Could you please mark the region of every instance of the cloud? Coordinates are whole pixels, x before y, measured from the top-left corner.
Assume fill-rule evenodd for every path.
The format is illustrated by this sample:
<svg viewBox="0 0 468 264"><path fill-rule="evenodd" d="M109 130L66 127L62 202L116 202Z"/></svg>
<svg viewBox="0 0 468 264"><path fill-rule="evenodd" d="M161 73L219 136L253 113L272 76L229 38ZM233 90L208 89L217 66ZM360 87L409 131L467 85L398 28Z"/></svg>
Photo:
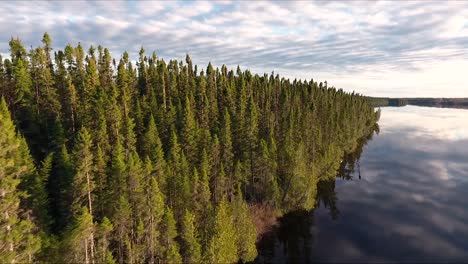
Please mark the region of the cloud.
<svg viewBox="0 0 468 264"><path fill-rule="evenodd" d="M373 95L414 95L418 94L439 95L442 89L445 94L456 96L466 95L464 73L451 71L468 59L468 52L465 47L468 43L468 2L459 1L441 2L416 1L395 3L386 1L320 2L305 1L289 2L274 1L270 2L258 1L251 2L209 1L186 2L164 1L159 2L141 1L122 2L63 1L59 2L4 2L0 8L2 14L0 30L5 39L0 40L0 53L8 53L8 38L12 36L21 38L28 47L39 45L43 32L48 31L53 39L55 49L61 49L68 43L76 44L80 40L85 46L101 44L106 47L117 57L126 49L135 59L141 44L150 52L155 50L160 57L183 59L186 52L190 52L195 63L205 66L210 60L215 65L241 66L259 73L274 71L291 78L326 79L333 85ZM428 93L419 83L432 76L435 71L440 79Z"/></svg>

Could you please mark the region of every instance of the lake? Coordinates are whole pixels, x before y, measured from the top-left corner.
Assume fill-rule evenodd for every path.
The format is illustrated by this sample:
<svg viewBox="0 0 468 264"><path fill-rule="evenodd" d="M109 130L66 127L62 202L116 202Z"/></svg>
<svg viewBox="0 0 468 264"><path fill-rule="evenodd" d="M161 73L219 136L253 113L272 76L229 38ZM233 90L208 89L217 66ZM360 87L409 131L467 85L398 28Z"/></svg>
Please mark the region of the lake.
<svg viewBox="0 0 468 264"><path fill-rule="evenodd" d="M362 151L347 156L336 181L319 183L316 208L309 212L293 212L280 219L278 227L259 242L259 263L362 262L468 262L468 109L431 108L427 107L405 106L405 107L383 107L379 123L380 132L363 144Z"/></svg>

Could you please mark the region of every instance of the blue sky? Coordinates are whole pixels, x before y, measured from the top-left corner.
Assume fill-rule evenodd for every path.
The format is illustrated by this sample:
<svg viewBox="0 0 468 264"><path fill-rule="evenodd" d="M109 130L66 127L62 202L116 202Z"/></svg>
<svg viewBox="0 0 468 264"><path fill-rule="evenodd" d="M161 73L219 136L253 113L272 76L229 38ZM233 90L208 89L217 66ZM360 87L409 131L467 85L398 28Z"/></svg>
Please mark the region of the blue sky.
<svg viewBox="0 0 468 264"><path fill-rule="evenodd" d="M240 66L260 74L273 71L290 78L325 80L331 85L348 90L376 96L449 96L468 97L468 1L340 1L336 2L288 1L241 1L237 2L225 1L163 1L159 2L141 1L122 2L114 1L87 2L73 1L41 2L17 1L0 4L0 53L9 54L8 42L11 36L21 38L26 46L38 46L43 33L47 31L52 37L54 49L62 49L69 43L76 45L79 41L85 46L100 44L110 49L113 56L118 58L125 49L135 59L142 44L148 53L155 51L161 58L183 59L188 52L196 64L205 67L210 60L216 67L225 64L230 67Z"/></svg>

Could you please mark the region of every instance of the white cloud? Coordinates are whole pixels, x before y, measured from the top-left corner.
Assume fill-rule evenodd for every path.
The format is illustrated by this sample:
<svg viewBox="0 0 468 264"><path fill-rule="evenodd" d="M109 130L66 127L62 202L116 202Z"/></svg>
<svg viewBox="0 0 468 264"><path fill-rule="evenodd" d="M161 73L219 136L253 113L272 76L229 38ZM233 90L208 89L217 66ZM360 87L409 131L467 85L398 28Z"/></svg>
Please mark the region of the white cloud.
<svg viewBox="0 0 468 264"><path fill-rule="evenodd" d="M254 69L260 73L275 71L290 77L325 79L330 83L348 90L356 90L362 93L385 96L423 95L434 96L468 96L465 74L462 69L467 67L468 53L465 47L468 43L468 2L400 2L396 4L388 1L368 2L312 2L308 1L286 2L208 1L186 2L181 1L99 2L72 1L68 2L4 2L1 7L0 34L6 38L0 41L0 52L7 53L9 36L19 36L28 47L39 45L43 31L49 31L57 49L62 48L68 43L101 44L112 49L113 54L117 56L126 49L133 55L139 51L130 49L144 45L147 51L156 50L162 57L182 59L187 51L192 52L194 61L204 67L211 59L218 67L223 63L230 65L240 64L244 68Z"/></svg>

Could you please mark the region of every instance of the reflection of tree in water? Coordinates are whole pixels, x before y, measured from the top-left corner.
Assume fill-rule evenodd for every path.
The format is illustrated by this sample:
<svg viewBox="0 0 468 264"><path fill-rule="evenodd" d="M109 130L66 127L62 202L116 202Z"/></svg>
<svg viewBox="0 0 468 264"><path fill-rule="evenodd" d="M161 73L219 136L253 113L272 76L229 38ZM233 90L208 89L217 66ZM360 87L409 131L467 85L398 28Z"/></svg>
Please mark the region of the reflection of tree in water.
<svg viewBox="0 0 468 264"><path fill-rule="evenodd" d="M295 211L285 215L279 220L279 224L273 232L262 239L259 243L259 247L262 249L259 256L256 260L257 263L308 263L312 262L311 256L313 239L311 229L310 229L313 225L313 211Z"/></svg>
<svg viewBox="0 0 468 264"><path fill-rule="evenodd" d="M287 261L290 263L294 263L305 262L302 260L306 260L307 262L311 261L310 257L312 242L312 234L310 228L313 224L313 212L302 211L298 211L287 215L289 216L282 219L281 218L280 225L286 227L279 230L278 236L280 240L286 242L284 249L285 253L288 257Z"/></svg>
<svg viewBox="0 0 468 264"><path fill-rule="evenodd" d="M325 208L329 208L329 212L332 218L333 219L337 219L338 215L339 215L339 211L336 205L337 197L337 195L335 191L335 180L328 180L324 181L320 181L318 184L317 189L316 207L320 207L322 204Z"/></svg>
<svg viewBox="0 0 468 264"><path fill-rule="evenodd" d="M313 242L314 244L312 231L314 218L313 220L314 209L310 211L297 211L288 213L279 219L279 225L270 233L264 235L258 244L260 250L259 255L255 262L260 263L312 263L311 257ZM372 139L374 132L379 134L379 128L377 124L369 135L358 140L355 150L351 153L345 153L336 176L345 180L352 180L357 165L360 180L359 162L364 146ZM328 209L332 219L337 219L339 215L339 211L336 205L337 198L337 194L335 190L335 179L319 180L317 187L317 194L315 207L323 206Z"/></svg>
<svg viewBox="0 0 468 264"><path fill-rule="evenodd" d="M379 128L377 124L374 129L368 136L361 138L357 141L357 145L354 151L350 153L345 153L342 161L338 170L337 177L346 180L353 180L353 175L357 165L359 179L361 179L360 165L359 162L364 146L373 138L374 132L378 134L379 132ZM320 207L322 205L329 210L330 216L334 219L338 219L339 211L336 205L337 198L337 194L335 191L335 179L326 179L318 182L317 188L316 207Z"/></svg>
<svg viewBox="0 0 468 264"><path fill-rule="evenodd" d="M372 140L374 133L379 134L379 127L377 123L374 129L368 136L358 139L356 148L353 152L344 154L343 160L340 165L338 172L337 177L341 178L345 180L352 180L356 164L358 167L358 172L359 180L361 177L359 166L359 161L364 147L368 142Z"/></svg>

